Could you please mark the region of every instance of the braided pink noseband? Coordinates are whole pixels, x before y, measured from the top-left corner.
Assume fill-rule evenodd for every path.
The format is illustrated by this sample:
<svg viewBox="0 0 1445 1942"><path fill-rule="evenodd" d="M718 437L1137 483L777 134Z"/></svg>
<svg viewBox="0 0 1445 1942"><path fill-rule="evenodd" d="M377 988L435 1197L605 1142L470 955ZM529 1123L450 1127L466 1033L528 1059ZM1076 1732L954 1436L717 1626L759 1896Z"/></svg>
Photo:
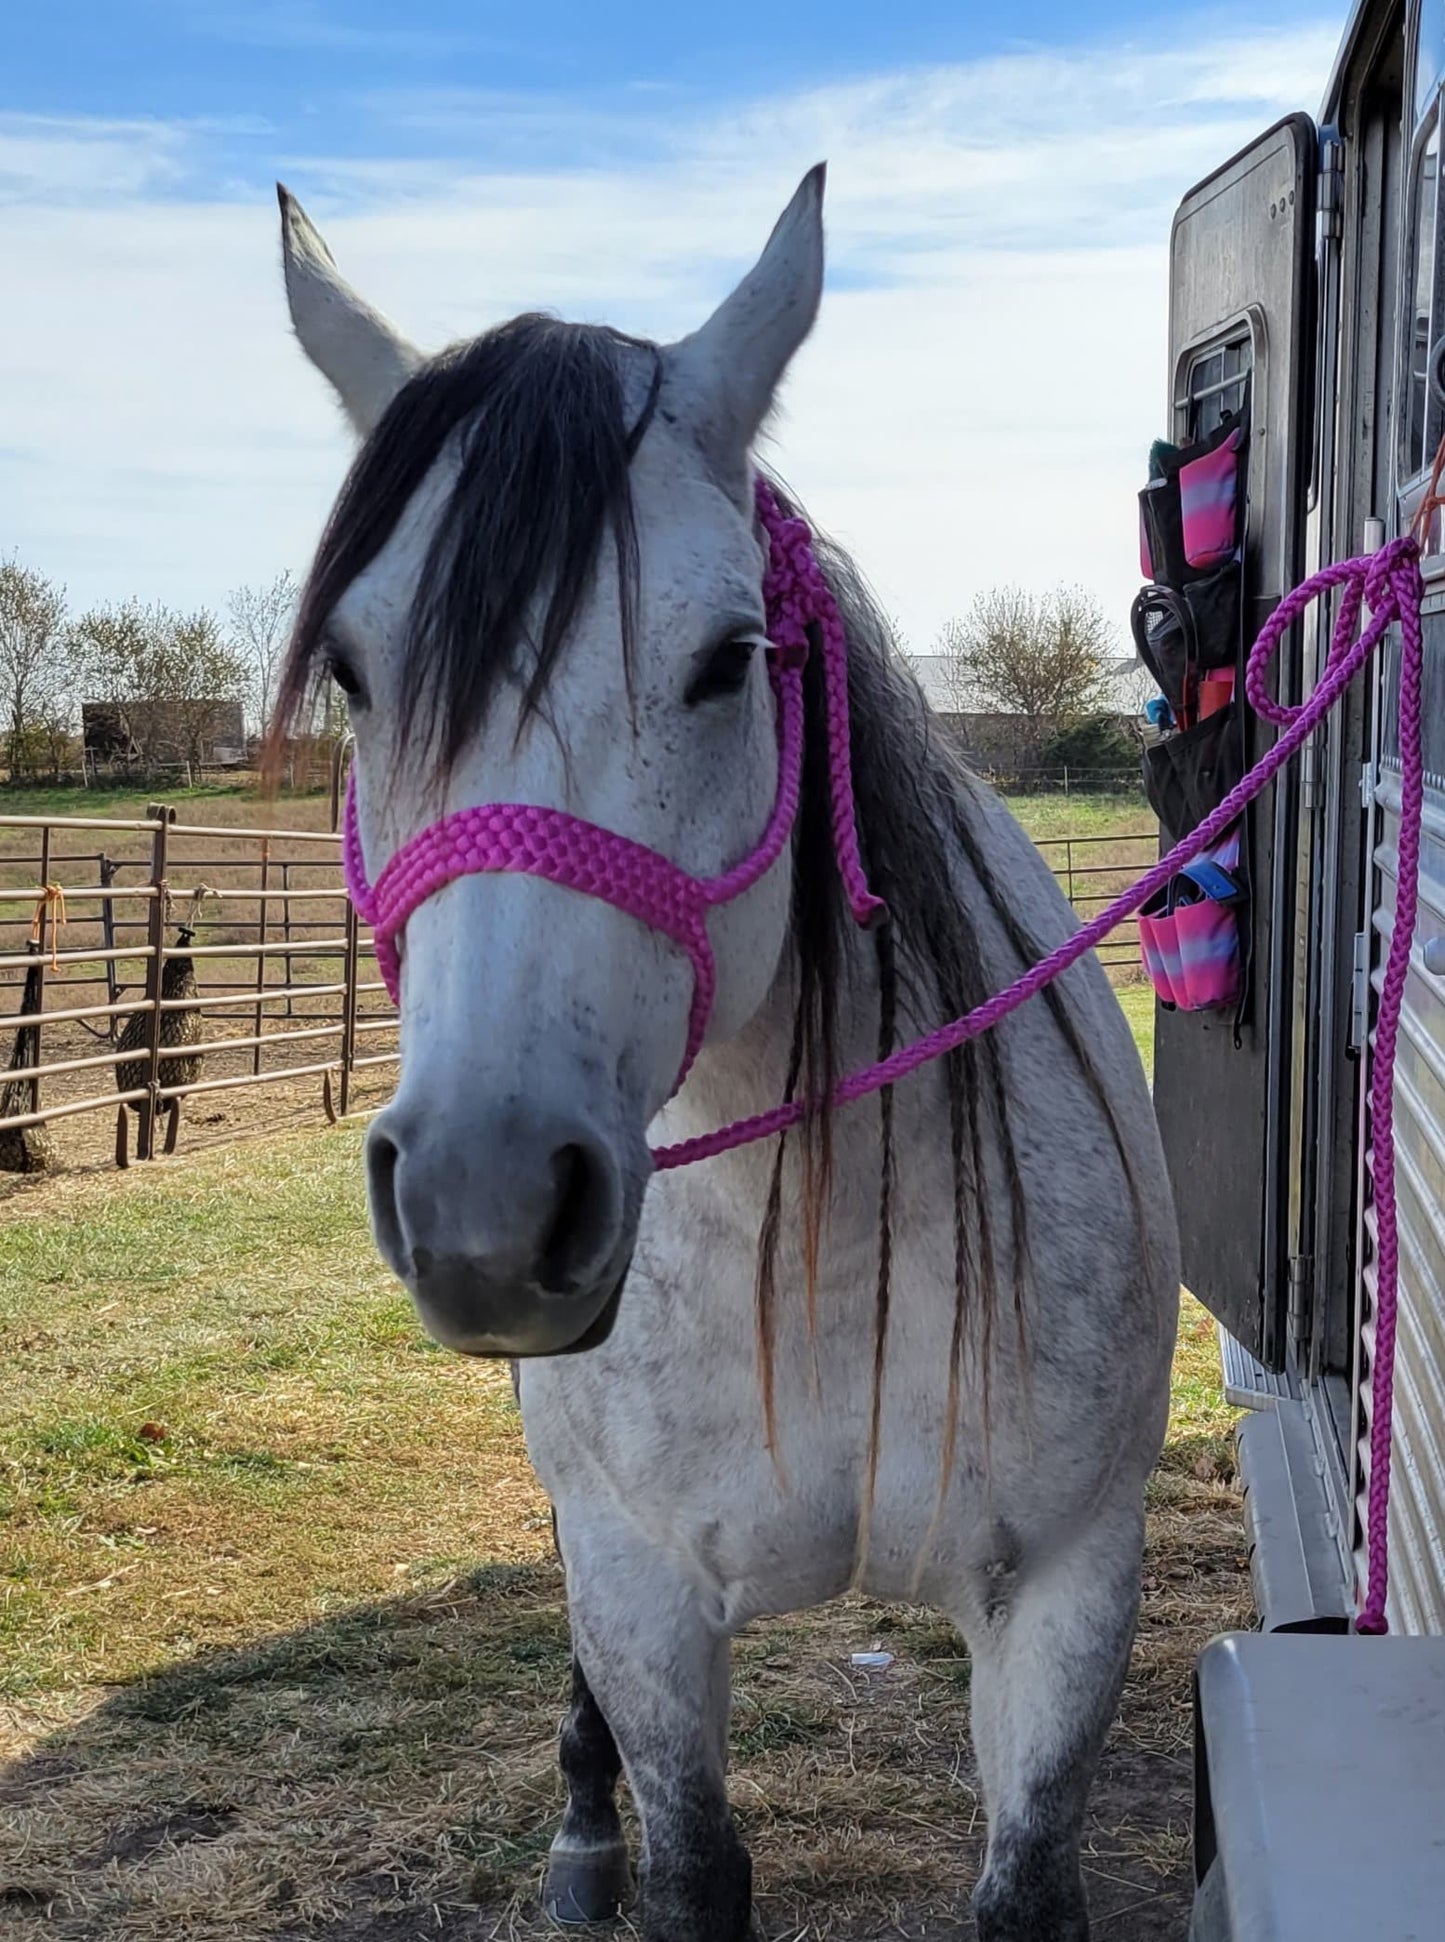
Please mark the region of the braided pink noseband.
<svg viewBox="0 0 1445 1942"><path fill-rule="evenodd" d="M398 850L372 885L367 879L358 828L354 771L345 806L344 861L347 886L358 913L374 930L379 969L393 1002L400 996L400 939L412 912L448 883L464 875L507 872L533 875L603 900L670 938L692 962L694 982L686 1048L676 1084L680 1088L705 1038L716 987L716 969L707 927L708 913L750 889L776 861L791 833L799 802L803 737L802 674L814 628L821 644L826 694L833 831L838 864L856 921L869 925L885 908L869 890L859 856L852 790L845 637L838 609L814 556L805 522L784 516L769 485L756 481L756 512L770 544L764 584L770 681L778 704L779 783L771 817L757 846L744 860L712 880L694 877L654 850L557 809L500 803L467 808L435 822Z"/></svg>

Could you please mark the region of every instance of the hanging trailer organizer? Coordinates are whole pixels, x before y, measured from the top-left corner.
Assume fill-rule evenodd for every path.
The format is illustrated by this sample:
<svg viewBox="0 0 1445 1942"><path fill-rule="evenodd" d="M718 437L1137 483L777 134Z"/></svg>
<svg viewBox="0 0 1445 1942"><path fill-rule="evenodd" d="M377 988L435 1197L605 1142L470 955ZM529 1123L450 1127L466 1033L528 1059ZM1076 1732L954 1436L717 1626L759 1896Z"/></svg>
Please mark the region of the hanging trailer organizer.
<svg viewBox="0 0 1445 1942"><path fill-rule="evenodd" d="M1161 737L1144 754L1144 785L1168 847L1188 836L1239 782L1249 764L1243 717L1244 549L1247 509L1248 411L1228 416L1212 435L1184 448L1157 442L1150 455L1150 481L1140 494L1141 568L1147 581L1132 607L1131 624L1137 653L1164 697ZM1235 1010L1236 1032L1244 1013L1249 987L1248 858L1242 820L1139 914L1139 936L1143 964L1161 1004L1184 1011Z"/></svg>

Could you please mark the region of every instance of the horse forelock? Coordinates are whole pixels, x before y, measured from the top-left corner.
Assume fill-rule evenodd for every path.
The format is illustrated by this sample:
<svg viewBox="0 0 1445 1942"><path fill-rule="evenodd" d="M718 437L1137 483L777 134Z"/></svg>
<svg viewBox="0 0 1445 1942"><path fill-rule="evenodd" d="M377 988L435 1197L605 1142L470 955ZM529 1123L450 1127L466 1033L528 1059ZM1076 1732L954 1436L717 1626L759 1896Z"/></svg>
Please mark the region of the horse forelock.
<svg viewBox="0 0 1445 1942"><path fill-rule="evenodd" d="M444 776L480 727L499 682L521 671L524 719L539 708L610 535L616 560L624 662L630 680L638 593L638 554L629 465L656 407L661 370L658 347L604 328L525 314L428 362L400 391L360 450L337 499L303 591L272 728L272 748L301 719L328 669L328 627L344 594L382 552L425 479L445 457L454 473L431 534L406 620L402 651L398 745L422 746Z"/></svg>

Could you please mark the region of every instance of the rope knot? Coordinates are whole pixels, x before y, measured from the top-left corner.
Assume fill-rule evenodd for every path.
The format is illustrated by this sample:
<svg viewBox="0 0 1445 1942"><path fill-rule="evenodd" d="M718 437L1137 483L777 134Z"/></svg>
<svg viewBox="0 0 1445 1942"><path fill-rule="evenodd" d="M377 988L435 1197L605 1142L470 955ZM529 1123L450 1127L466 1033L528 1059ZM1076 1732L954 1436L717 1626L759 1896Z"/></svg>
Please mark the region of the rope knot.
<svg viewBox="0 0 1445 1942"><path fill-rule="evenodd" d="M1393 617L1398 617L1404 604L1421 584L1419 543L1412 535L1405 535L1391 542L1363 563L1363 598L1374 614L1388 604L1393 610Z"/></svg>
<svg viewBox="0 0 1445 1942"><path fill-rule="evenodd" d="M64 887L57 882L48 882L43 887L32 921L30 932L30 943L38 948L44 943L48 934L50 944L50 968L57 973L60 968L58 955L60 930L67 922Z"/></svg>

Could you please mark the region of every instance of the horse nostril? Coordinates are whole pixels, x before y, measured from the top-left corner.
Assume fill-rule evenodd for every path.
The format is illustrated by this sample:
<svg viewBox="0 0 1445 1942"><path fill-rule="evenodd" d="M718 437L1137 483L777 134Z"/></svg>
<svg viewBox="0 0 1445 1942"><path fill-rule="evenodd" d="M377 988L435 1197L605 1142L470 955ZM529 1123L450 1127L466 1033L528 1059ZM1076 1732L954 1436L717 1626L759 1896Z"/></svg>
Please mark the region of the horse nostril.
<svg viewBox="0 0 1445 1942"><path fill-rule="evenodd" d="M382 1130L379 1124L374 1124L366 1142L366 1167L372 1218L378 1243L385 1257L399 1274L405 1275L408 1250L404 1237L397 1198L396 1179L400 1154L398 1144Z"/></svg>
<svg viewBox="0 0 1445 1942"><path fill-rule="evenodd" d="M615 1173L605 1155L576 1142L558 1148L550 1158L555 1191L553 1214L538 1256L538 1282L547 1292L566 1293L574 1281L595 1269L597 1257L608 1249L615 1226L619 1198Z"/></svg>

